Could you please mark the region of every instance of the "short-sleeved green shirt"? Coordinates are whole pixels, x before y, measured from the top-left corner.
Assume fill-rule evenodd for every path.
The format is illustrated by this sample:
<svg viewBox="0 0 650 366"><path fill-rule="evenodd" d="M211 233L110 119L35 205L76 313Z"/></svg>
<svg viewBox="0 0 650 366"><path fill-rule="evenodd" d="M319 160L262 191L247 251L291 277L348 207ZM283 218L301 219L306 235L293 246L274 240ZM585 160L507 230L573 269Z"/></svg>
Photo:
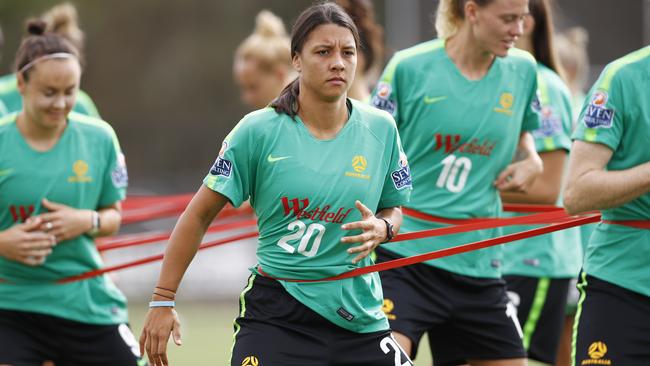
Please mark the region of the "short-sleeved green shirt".
<svg viewBox="0 0 650 366"><path fill-rule="evenodd" d="M590 91L582 110L577 128L573 135L573 139L606 145L613 153L605 169L610 171L625 170L650 161L650 79L650 45L608 64ZM602 223L597 226L590 239L586 252L584 268L586 273L617 285L650 297L650 230L638 229L625 226ZM616 208L602 210L602 219L608 221L633 220L650 220L650 192Z"/></svg>
<svg viewBox="0 0 650 366"><path fill-rule="evenodd" d="M407 161L402 149L395 124L390 115L356 101L351 101L352 110L349 120L335 138L326 141L314 138L298 116L294 120L285 114L278 114L271 108L262 109L246 116L224 140L220 154L204 181L206 186L228 198L236 207L248 198L258 217L259 235L257 253L258 262L263 272L275 278L319 279L337 275L373 263L369 256L354 266L351 262L354 256L345 252L351 245L340 243L341 237L353 234L339 229L342 224L360 220L361 216L355 205L355 200L359 200L375 213L379 209L400 206L406 203L410 194L411 182ZM280 281L287 291L299 301L339 326L357 332L364 333L388 329L388 323L382 309L383 297L378 273L374 273L343 280L311 283Z"/></svg>
<svg viewBox="0 0 650 366"><path fill-rule="evenodd" d="M544 235L506 244L504 248L503 274L537 277L558 278L572 278L577 276L582 263L582 248L580 242L580 229L575 228L559 231ZM556 73L542 64L538 64L538 92L541 109L540 113L541 121L540 128L532 132L536 145L537 152L542 153L560 150L569 151L571 143L570 137L573 126L572 120L571 97L568 88ZM506 235L534 228L536 227L513 226L502 229ZM562 204L559 197L557 204Z"/></svg>
<svg viewBox="0 0 650 366"><path fill-rule="evenodd" d="M5 113L3 113L0 107L0 117L7 113L17 112L22 110L22 97L18 91L17 84L16 74L9 74L4 76L0 77L0 100L4 105L5 109ZM101 118L94 103L87 93L81 90L79 90L77 94L77 99L72 111L85 115L97 118Z"/></svg>
<svg viewBox="0 0 650 366"><path fill-rule="evenodd" d="M499 195L493 184L497 176L512 161L521 132L537 129L540 118L530 105L536 104L536 63L533 57L524 51L512 49L507 57L495 59L486 75L480 80L472 81L464 77L447 54L443 40L432 40L398 52L392 59L386 68L373 95L372 104L393 114L396 120L412 170L414 189L409 207L429 215L458 219L499 216L502 207ZM500 277L502 247L494 247L426 262L430 265L468 276L494 278ZM385 245L385 248L402 256L410 256L448 247L498 236L502 230L494 229ZM441 226L405 215L402 232L413 232Z"/></svg>
<svg viewBox="0 0 650 366"><path fill-rule="evenodd" d="M41 204L43 198L79 209L97 209L111 205L124 198L127 181L126 169L117 138L109 124L101 120L72 112L68 117L68 124L56 145L46 152L40 152L31 148L17 128L15 112L0 119L0 230L4 230L17 223L24 222L27 217L47 212ZM127 321L126 300L107 275L65 284L55 284L56 280L103 267L102 260L91 237L85 234L76 238L58 243L43 265L32 267L0 257L0 278L7 282L0 282L0 309L34 312L50 315L90 324L119 324Z"/></svg>

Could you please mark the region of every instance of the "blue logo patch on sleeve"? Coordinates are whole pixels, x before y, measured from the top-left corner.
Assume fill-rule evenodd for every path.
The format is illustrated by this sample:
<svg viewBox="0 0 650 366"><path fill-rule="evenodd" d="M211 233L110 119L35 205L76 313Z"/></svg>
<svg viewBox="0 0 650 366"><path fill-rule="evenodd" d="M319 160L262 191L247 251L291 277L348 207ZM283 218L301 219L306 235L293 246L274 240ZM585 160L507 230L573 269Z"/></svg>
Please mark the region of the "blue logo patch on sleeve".
<svg viewBox="0 0 650 366"><path fill-rule="evenodd" d="M210 174L213 175L226 177L230 177L232 169L232 162L221 157L218 157L215 162L210 171Z"/></svg>
<svg viewBox="0 0 650 366"><path fill-rule="evenodd" d="M596 91L592 96L591 102L586 108L583 120L585 124L588 128L611 128L615 111L610 108L605 108L608 100L608 94L603 91Z"/></svg>
<svg viewBox="0 0 650 366"><path fill-rule="evenodd" d="M379 109L383 110L389 113L394 116L395 115L396 107L396 103L392 100L388 99L384 99L378 96L374 96L372 100L372 105Z"/></svg>
<svg viewBox="0 0 650 366"><path fill-rule="evenodd" d="M126 167L125 158L123 153L119 153L117 157L117 163L115 167L111 173L111 177L113 184L116 188L125 188L128 184L128 173Z"/></svg>
<svg viewBox="0 0 650 366"><path fill-rule="evenodd" d="M549 137L560 134L562 130L562 126L561 121L554 113L553 108L546 106L541 109L541 123L539 128L532 133L534 137L540 138Z"/></svg>
<svg viewBox="0 0 650 366"><path fill-rule="evenodd" d="M399 165L400 165L400 169L392 172L391 175L395 188L399 190L409 187L412 187L412 181L408 164L405 154L401 154Z"/></svg>
<svg viewBox="0 0 650 366"><path fill-rule="evenodd" d="M376 89L376 94L371 100L372 105L380 109L388 112L395 116L396 106L395 101L391 100L392 88L390 84L385 82L379 82Z"/></svg>

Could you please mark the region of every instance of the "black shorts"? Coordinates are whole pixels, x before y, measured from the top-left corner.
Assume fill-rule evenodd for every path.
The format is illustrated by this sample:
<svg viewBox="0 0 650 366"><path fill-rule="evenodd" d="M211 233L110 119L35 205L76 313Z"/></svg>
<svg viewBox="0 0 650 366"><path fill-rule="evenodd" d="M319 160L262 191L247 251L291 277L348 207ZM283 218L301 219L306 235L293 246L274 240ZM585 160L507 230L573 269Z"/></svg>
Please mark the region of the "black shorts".
<svg viewBox="0 0 650 366"><path fill-rule="evenodd" d="M507 297L505 283L502 279L477 278L460 275L424 264L415 264L391 270L380 272L384 296L384 310L387 314L392 330L408 337L413 342L412 357L417 354L418 344L424 333L428 333L433 360L436 366L455 365L465 363L470 359L489 360L524 358L526 354L522 344L522 336L516 316L516 310ZM380 248L377 252L377 262L382 262L397 258L399 256Z"/></svg>
<svg viewBox="0 0 650 366"><path fill-rule="evenodd" d="M646 366L650 365L650 297L631 291L589 275L581 276L581 281L579 285L581 296L576 316L574 332L575 366L602 365Z"/></svg>
<svg viewBox="0 0 650 366"><path fill-rule="evenodd" d="M567 299L571 279L561 279L539 278L513 275L504 277L510 299L517 308L517 316L524 334L523 341L524 347L528 353L528 358L548 364L555 364L561 335L563 329Z"/></svg>
<svg viewBox="0 0 650 366"><path fill-rule="evenodd" d="M354 366L381 365L390 366L399 365L408 366L412 364L392 336L390 330L370 333L356 333L335 325L295 299L277 281L260 276L250 276L249 284L240 297L240 315L235 322L235 340L230 365L235 366L275 365L298 366Z"/></svg>
<svg viewBox="0 0 650 366"><path fill-rule="evenodd" d="M47 360L54 361L56 366L110 366L121 365L128 366L147 365L139 356L139 345L127 324L109 325L99 325L82 323L61 318L37 313L6 310L0 310L0 365L25 366L42 366L43 362Z"/></svg>

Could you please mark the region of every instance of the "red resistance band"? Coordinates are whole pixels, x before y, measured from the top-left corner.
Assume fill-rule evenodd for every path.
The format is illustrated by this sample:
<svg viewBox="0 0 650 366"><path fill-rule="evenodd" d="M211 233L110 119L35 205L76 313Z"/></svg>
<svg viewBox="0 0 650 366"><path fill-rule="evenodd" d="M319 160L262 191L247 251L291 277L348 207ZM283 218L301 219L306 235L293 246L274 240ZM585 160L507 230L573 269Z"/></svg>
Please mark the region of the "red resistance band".
<svg viewBox="0 0 650 366"><path fill-rule="evenodd" d="M111 250L152 243L168 240L171 236L171 232L165 232L161 233L150 233L123 235L97 240L97 250L101 252ZM243 220L222 224L213 224L207 229L206 233L214 233L256 226L258 220L254 219L243 219Z"/></svg>
<svg viewBox="0 0 650 366"><path fill-rule="evenodd" d="M183 194L174 196L138 196L134 197L130 196L123 202L122 224L130 224L155 219L177 215L183 212L192 198L194 194ZM221 218L246 214L252 214L253 210L250 205L246 204L239 208L235 208L229 205L224 208L217 217Z"/></svg>
<svg viewBox="0 0 650 366"><path fill-rule="evenodd" d="M439 250L423 254L394 260L352 270L339 275L321 279L314 279L310 280L300 279L275 278L266 274L259 265L257 269L260 274L277 280L281 280L291 282L315 282L339 280L358 276L374 272L383 271L426 261L463 253L536 236L546 234L552 232L599 221L600 215L591 215L586 217L572 218L565 222L553 224L544 227L484 240L449 248Z"/></svg>
<svg viewBox="0 0 650 366"><path fill-rule="evenodd" d="M640 229L650 229L650 220L623 220L619 221L603 220L602 222L604 223L617 225L621 225L635 228Z"/></svg>

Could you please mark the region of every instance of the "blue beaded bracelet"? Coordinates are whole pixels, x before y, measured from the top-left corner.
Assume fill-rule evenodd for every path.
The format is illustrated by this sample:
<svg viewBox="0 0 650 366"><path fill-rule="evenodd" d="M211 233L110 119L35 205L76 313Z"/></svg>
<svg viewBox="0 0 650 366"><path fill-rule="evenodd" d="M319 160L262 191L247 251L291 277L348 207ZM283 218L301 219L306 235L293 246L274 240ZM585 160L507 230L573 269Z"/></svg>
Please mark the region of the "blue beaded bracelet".
<svg viewBox="0 0 650 366"><path fill-rule="evenodd" d="M175 307L175 301L151 301L149 304L150 309L151 308L162 307Z"/></svg>

